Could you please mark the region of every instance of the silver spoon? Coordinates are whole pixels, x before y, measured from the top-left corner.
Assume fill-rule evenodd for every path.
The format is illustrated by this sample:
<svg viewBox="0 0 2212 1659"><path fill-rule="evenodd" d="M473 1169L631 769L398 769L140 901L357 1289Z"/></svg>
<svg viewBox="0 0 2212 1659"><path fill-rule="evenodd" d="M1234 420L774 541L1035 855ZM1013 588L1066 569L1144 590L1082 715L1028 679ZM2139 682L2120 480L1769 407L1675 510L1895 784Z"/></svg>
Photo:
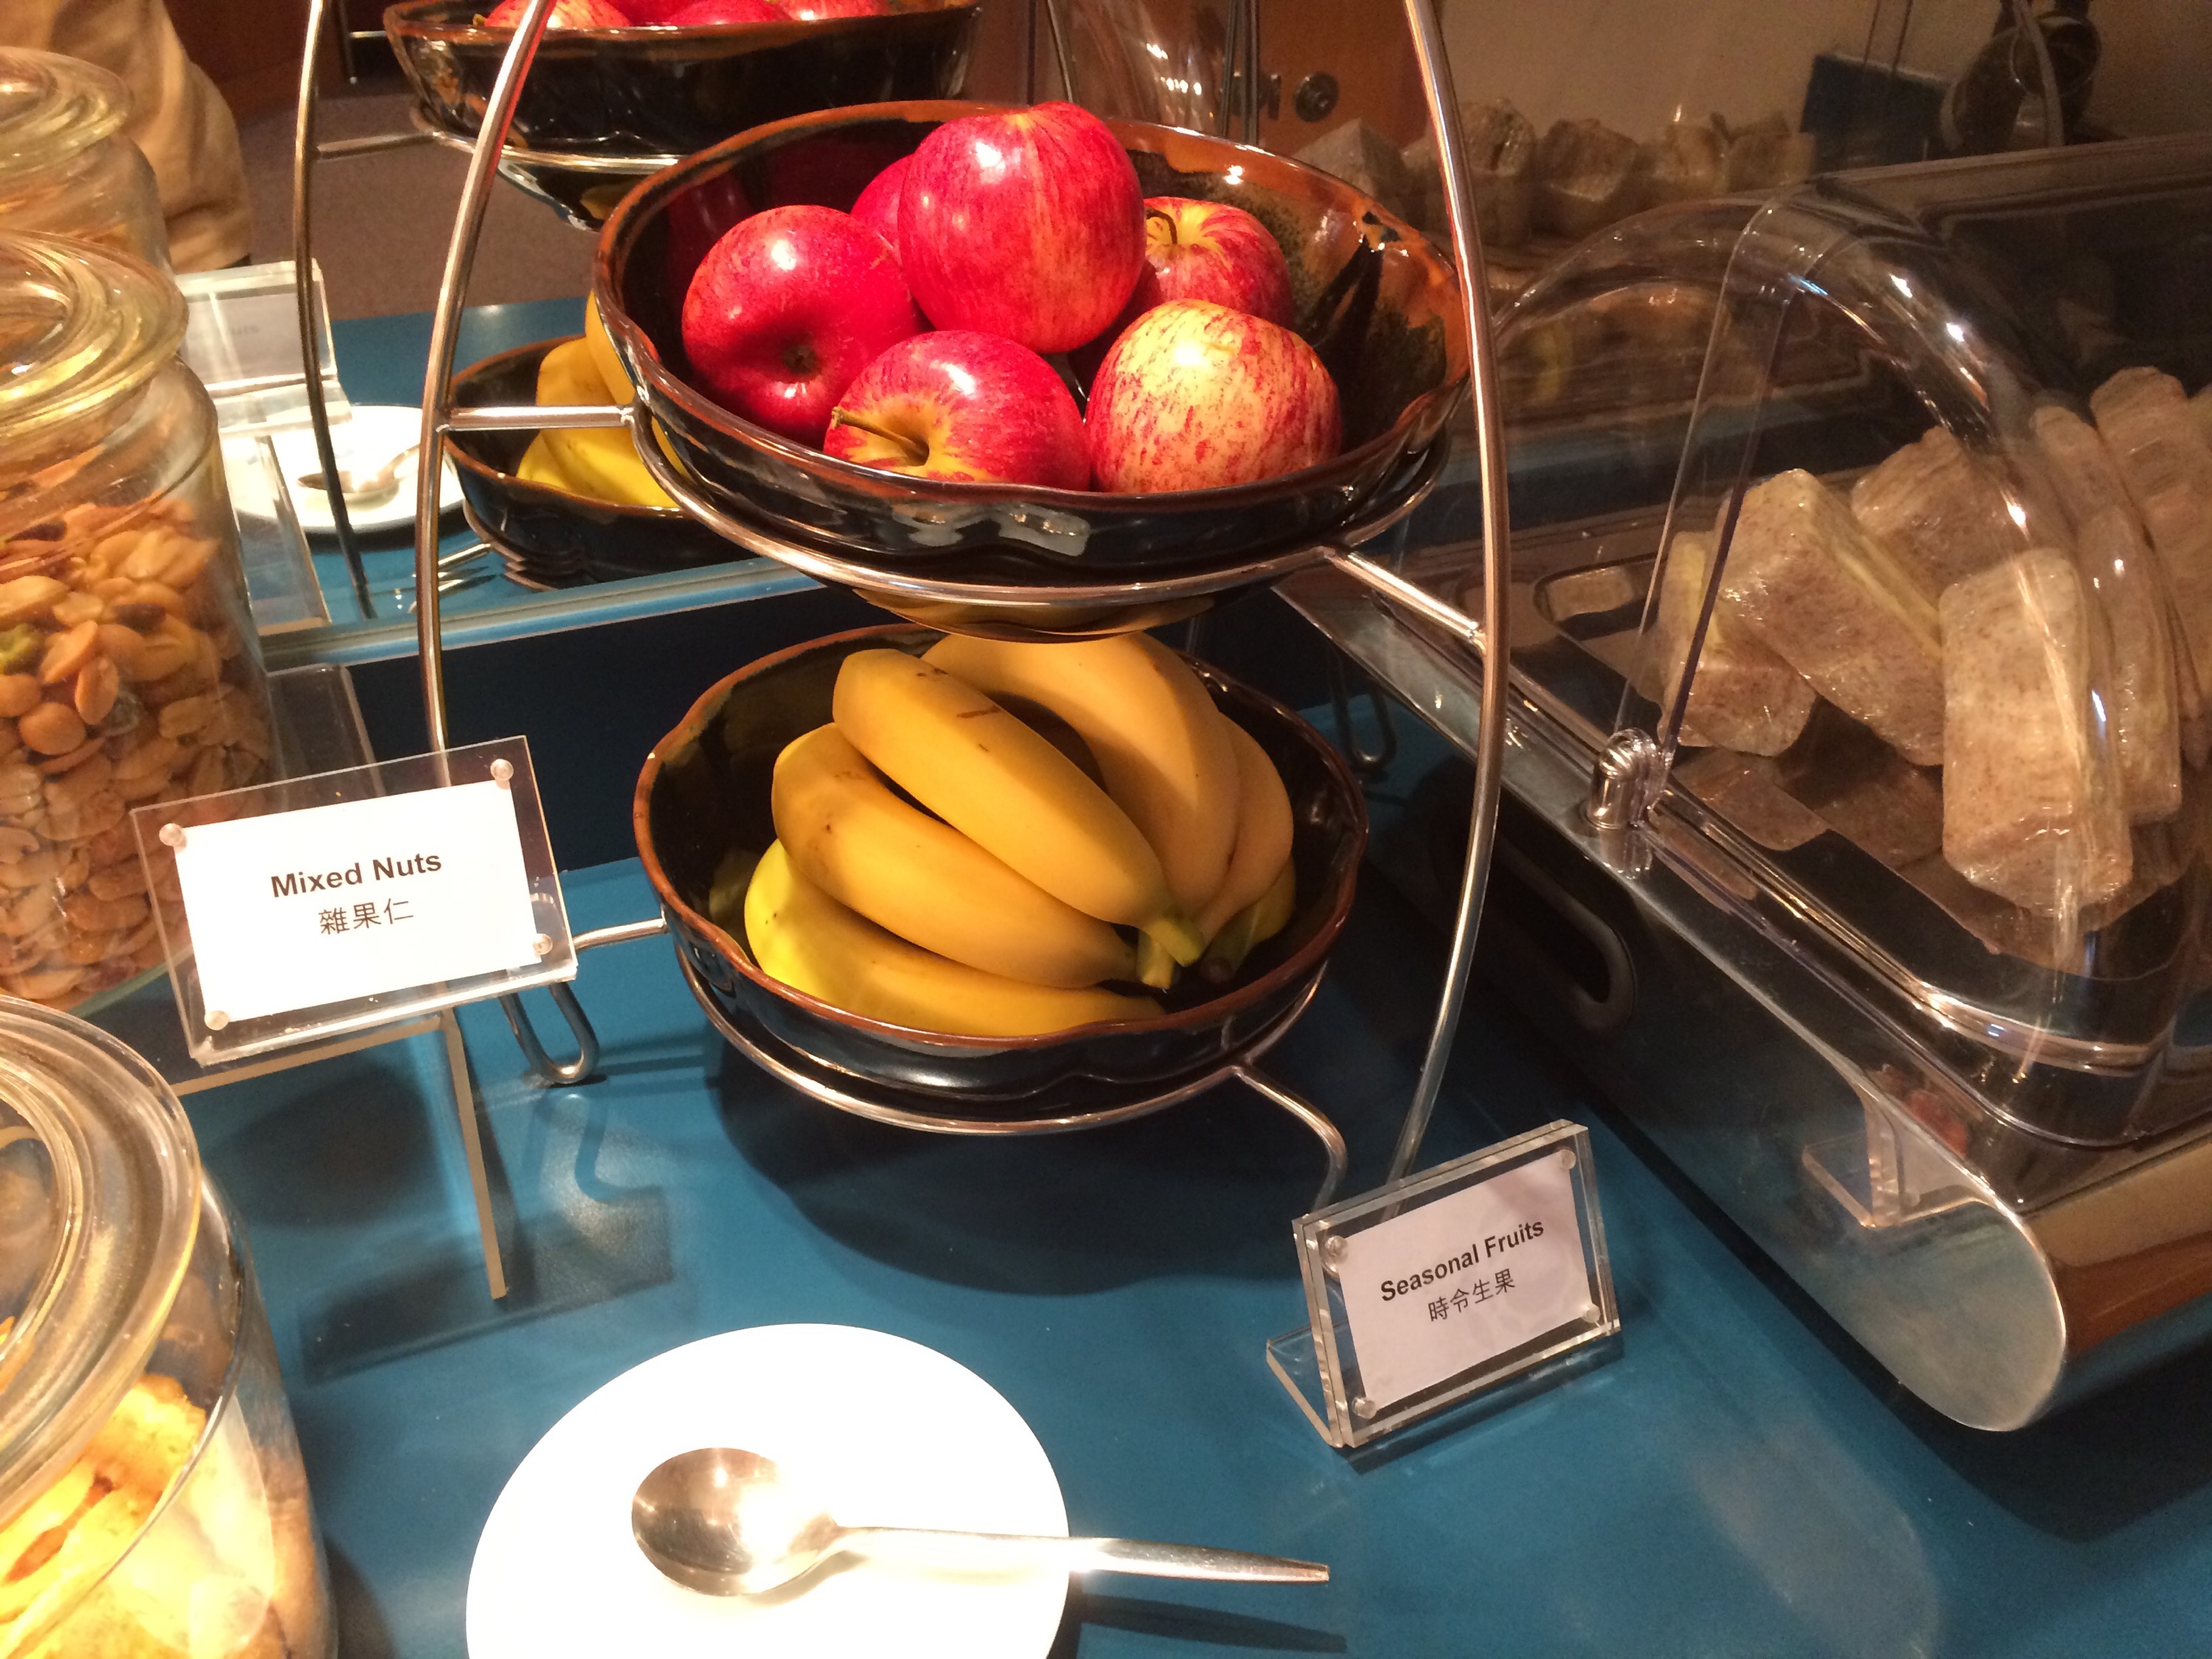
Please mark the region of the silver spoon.
<svg viewBox="0 0 2212 1659"><path fill-rule="evenodd" d="M851 1547L872 1554L884 1546L934 1565L970 1571L1035 1565L1073 1571L1098 1570L1165 1577L1258 1583L1322 1583L1330 1576L1325 1565L1204 1547L1100 1538L1074 1538L840 1525L782 1480L774 1462L740 1449L701 1447L667 1459L641 1481L630 1507L633 1534L643 1553L667 1577L691 1589L717 1595L758 1595L805 1575L825 1557Z"/></svg>
<svg viewBox="0 0 2212 1659"><path fill-rule="evenodd" d="M419 442L407 445L376 471L356 479L350 471L341 468L337 475L340 493L349 506L373 502L391 493L397 486L398 469L419 449ZM328 493L323 471L318 471L297 476L296 482L301 487Z"/></svg>

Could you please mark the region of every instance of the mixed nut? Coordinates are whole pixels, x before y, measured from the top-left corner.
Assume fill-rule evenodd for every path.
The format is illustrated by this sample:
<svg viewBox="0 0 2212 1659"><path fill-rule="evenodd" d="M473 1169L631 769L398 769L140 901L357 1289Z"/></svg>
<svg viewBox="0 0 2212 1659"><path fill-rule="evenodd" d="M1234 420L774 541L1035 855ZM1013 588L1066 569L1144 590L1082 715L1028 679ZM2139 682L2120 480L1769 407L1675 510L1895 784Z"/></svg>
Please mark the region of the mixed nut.
<svg viewBox="0 0 2212 1659"><path fill-rule="evenodd" d="M221 532L204 533L204 525L223 520L175 495L129 506L77 504L0 544L0 992L64 1007L161 963L163 949L127 813L135 805L216 793L258 781L272 752L269 720L242 594Z"/></svg>

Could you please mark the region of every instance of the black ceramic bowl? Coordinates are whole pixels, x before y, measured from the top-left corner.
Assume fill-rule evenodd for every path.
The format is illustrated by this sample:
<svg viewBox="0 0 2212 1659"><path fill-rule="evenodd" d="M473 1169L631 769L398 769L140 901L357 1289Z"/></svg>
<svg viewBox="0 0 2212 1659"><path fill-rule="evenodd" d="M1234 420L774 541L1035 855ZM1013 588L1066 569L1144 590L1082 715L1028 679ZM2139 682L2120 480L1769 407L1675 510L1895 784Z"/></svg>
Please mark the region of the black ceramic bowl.
<svg viewBox="0 0 2212 1659"><path fill-rule="evenodd" d="M1340 388L1346 447L1330 462L1249 485L1185 493L1131 495L921 480L841 461L740 419L690 386L678 325L683 297L700 259L722 230L757 210L799 202L848 208L869 179L946 120L997 106L932 101L830 111L761 127L679 163L639 186L611 214L599 244L594 283L600 312L647 408L667 432L692 492L719 515L841 550L845 559L979 587L1094 585L1241 565L1306 546L1398 505L1416 489L1464 384L1468 354L1457 282L1449 266L1420 234L1337 179L1273 155L1176 129L1113 122L1147 193L1224 200L1255 214L1282 245L1292 271L1297 331L1315 345Z"/></svg>
<svg viewBox="0 0 2212 1659"><path fill-rule="evenodd" d="M1367 833L1364 801L1345 764L1318 732L1283 707L1197 664L1220 707L1261 743L1281 772L1294 807L1297 906L1291 924L1254 952L1235 985L1212 994L1187 979L1161 1016L1024 1038L978 1038L915 1031L845 1012L768 977L746 947L708 917L713 873L732 848L757 854L774 839L769 793L773 761L790 740L828 720L836 673L847 654L889 644L921 652L936 635L895 625L830 636L761 659L713 686L647 758L634 798L634 827L642 861L699 990L739 1028L808 1058L802 1069L900 1091L924 1091L938 1114L999 1121L1060 1113L1076 1102L1087 1112L1165 1091L1217 1068L1292 1018L1317 980L1350 907Z"/></svg>
<svg viewBox="0 0 2212 1659"><path fill-rule="evenodd" d="M892 0L901 9L891 15L787 23L603 30L547 29L519 99L502 171L586 228L594 228L637 177L733 134L800 112L885 100L955 97L963 84L981 0ZM513 32L477 27L485 0L409 0L384 12L385 31L415 91L420 121L434 137L472 144Z"/></svg>
<svg viewBox="0 0 2212 1659"><path fill-rule="evenodd" d="M695 568L744 556L738 549L676 509L614 504L521 480L513 471L535 434L526 430L453 433L444 441L465 497L465 509L472 528L501 553L512 576L526 585L560 587ZM533 403L539 362L559 341L549 339L501 353L468 366L454 377L453 396L456 407Z"/></svg>

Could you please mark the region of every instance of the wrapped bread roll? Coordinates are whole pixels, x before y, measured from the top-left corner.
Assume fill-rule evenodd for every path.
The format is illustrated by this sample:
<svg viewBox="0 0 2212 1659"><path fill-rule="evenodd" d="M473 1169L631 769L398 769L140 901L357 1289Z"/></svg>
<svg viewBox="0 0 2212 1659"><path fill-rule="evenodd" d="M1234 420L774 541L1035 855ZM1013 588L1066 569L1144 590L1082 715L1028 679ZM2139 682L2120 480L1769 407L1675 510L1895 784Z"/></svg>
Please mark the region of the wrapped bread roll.
<svg viewBox="0 0 2212 1659"><path fill-rule="evenodd" d="M1831 709L1817 709L1804 734L1777 767L1782 786L1834 831L1883 864L1899 869L1940 853L1942 842L1942 791L1939 775L1911 764L1865 726Z"/></svg>
<svg viewBox="0 0 2212 1659"><path fill-rule="evenodd" d="M2037 549L1952 586L1942 596L1946 729L1943 851L1948 863L1975 885L2032 911L2058 915L2075 913L2118 893L2131 877L2131 843L2091 696L2094 639L2086 592L2070 562L2052 549Z"/></svg>
<svg viewBox="0 0 2212 1659"><path fill-rule="evenodd" d="M1937 425L1859 479L1851 490L1850 506L1860 524L1884 543L1917 581L1931 603L1950 585L2021 551L2025 544L2007 509L2006 497L1996 477L1968 453L1948 428Z"/></svg>
<svg viewBox="0 0 2212 1659"><path fill-rule="evenodd" d="M1723 597L1760 639L1830 701L1873 729L1916 764L1936 765L1945 758L1945 706L1942 638L1936 607L1881 543L1863 529L1840 498L1808 472L1792 470L1756 485L1744 498L1723 575Z"/></svg>
<svg viewBox="0 0 2212 1659"><path fill-rule="evenodd" d="M2179 656L2193 679L2198 702L2212 701L2212 452L2178 381L2154 369L2129 369L2112 376L2091 396L2098 428L2158 557L2172 602Z"/></svg>
<svg viewBox="0 0 2212 1659"><path fill-rule="evenodd" d="M1578 239L1632 210L1638 148L1635 141L1594 119L1555 121L1539 143L1533 167L1535 216L1540 226Z"/></svg>
<svg viewBox="0 0 2212 1659"><path fill-rule="evenodd" d="M1774 755L1788 748L1802 729L1816 700L1813 690L1791 666L1764 645L1736 617L1724 598L1717 601L1699 651L1681 736L1682 742L1699 746L1717 745L1753 754ZM1713 542L1710 534L1680 532L1673 538L1664 568L1652 633L1641 658L1638 689L1664 708L1673 703L1712 569Z"/></svg>
<svg viewBox="0 0 2212 1659"><path fill-rule="evenodd" d="M1749 125L1728 131L1725 187L1730 192L1769 190L1806 177L1812 172L1814 143L1812 134L1793 134L1787 117L1776 111Z"/></svg>
<svg viewBox="0 0 2212 1659"><path fill-rule="evenodd" d="M1699 800L1759 845L1773 852L1789 852L1815 839L1828 828L1820 817L1795 799L1779 781L1774 761L1715 749L1705 752L1674 769L1671 775Z"/></svg>
<svg viewBox="0 0 2212 1659"><path fill-rule="evenodd" d="M2154 823L2178 811L2181 800L2180 712L2175 707L2175 662L2155 556L2145 541L2117 470L2094 428L2066 409L2045 406L2031 417L2036 445L2075 531L2076 566L2095 596L2109 631L2109 667L2106 691L2112 743L2124 806L2132 823Z"/></svg>
<svg viewBox="0 0 2212 1659"><path fill-rule="evenodd" d="M1637 169L1638 204L1645 207L1671 202L1701 199L1722 194L1727 187L1728 142L1710 122L1677 119L1668 125L1657 139L1640 147Z"/></svg>
<svg viewBox="0 0 2212 1659"><path fill-rule="evenodd" d="M1461 114L1480 230L1486 243L1501 247L1518 246L1528 241L1534 197L1530 175L1538 142L1534 127L1508 100L1486 102L1462 102Z"/></svg>

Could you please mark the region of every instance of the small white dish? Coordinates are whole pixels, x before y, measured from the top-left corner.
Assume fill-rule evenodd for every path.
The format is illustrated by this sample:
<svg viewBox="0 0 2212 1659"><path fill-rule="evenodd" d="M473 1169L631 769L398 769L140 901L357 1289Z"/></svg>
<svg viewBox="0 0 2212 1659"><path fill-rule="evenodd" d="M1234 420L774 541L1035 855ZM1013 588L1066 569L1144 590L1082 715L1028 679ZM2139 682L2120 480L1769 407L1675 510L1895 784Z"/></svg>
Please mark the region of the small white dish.
<svg viewBox="0 0 2212 1659"><path fill-rule="evenodd" d="M412 406L353 404L351 419L332 427L331 436L339 469L359 476L373 472L419 436L422 410ZM270 441L301 529L310 534L331 534L334 527L327 496L320 489L300 484L299 478L322 471L312 428L301 428L273 434ZM349 520L356 532L369 532L403 527L413 522L419 456L409 456L397 468L397 487L393 493L367 507L349 506ZM462 499L453 469L448 461L441 468L441 513L456 511Z"/></svg>
<svg viewBox="0 0 2212 1659"><path fill-rule="evenodd" d="M471 1568L465 1619L469 1659L602 1659L609 1654L652 1655L662 1659L1042 1659L1054 1641L1065 1606L1066 1576L1042 1571L949 1577L849 1556L835 1559L798 1583L758 1598L710 1596L673 1583L646 1560L629 1534L629 1502L639 1481L668 1455L700 1445L735 1445L772 1458L843 1522L1066 1535L1066 1508L1048 1455L1020 1415L984 1380L933 1349L884 1333L840 1326L785 1324L708 1337L645 1362L603 1386L555 1425L518 1466L488 1518Z"/></svg>

